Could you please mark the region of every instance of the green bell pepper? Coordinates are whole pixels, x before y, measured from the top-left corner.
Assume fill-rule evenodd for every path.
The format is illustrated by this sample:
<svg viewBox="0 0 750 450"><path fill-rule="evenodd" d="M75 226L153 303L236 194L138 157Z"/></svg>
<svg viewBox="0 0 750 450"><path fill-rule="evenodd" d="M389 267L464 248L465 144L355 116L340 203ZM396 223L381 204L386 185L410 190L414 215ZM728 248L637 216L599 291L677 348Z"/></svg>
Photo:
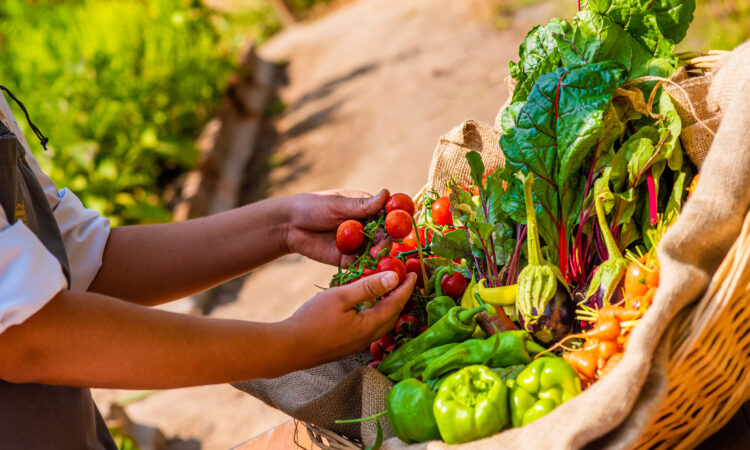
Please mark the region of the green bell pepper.
<svg viewBox="0 0 750 450"><path fill-rule="evenodd" d="M581 391L580 379L574 369L569 366L562 358L554 357L541 357L529 364L516 378L515 383L511 391L510 407L513 426L518 427L526 425L547 414L561 404L578 395Z"/></svg>
<svg viewBox="0 0 750 450"><path fill-rule="evenodd" d="M435 394L428 385L414 378L407 378L394 386L388 393L386 397L386 409L391 427L394 433L398 438L406 443L421 442L440 439L440 435L434 415L433 408Z"/></svg>
<svg viewBox="0 0 750 450"><path fill-rule="evenodd" d="M487 309L484 305L469 310L459 307L454 307L431 327L417 337L395 350L384 359L378 367L378 371L385 375L392 374L427 350L445 344L464 341L470 337L476 327L475 315Z"/></svg>
<svg viewBox="0 0 750 450"><path fill-rule="evenodd" d="M543 352L544 348L535 343L529 333L523 330L515 330L498 333L486 339L470 339L457 345L441 356L433 360L424 370L422 374L424 379L432 379L437 378L446 373L469 365L482 364L495 368L504 367L517 364L529 364L532 360L532 355Z"/></svg>
<svg viewBox="0 0 750 450"><path fill-rule="evenodd" d="M457 343L450 343L432 348L424 352L395 372L387 377L393 381L400 381L404 379L413 377L420 378L424 370L432 361L441 356L459 344Z"/></svg>
<svg viewBox="0 0 750 450"><path fill-rule="evenodd" d="M448 444L464 443L493 435L501 431L510 424L510 420L508 408L508 389L499 375L486 366L475 365L466 367L447 377L442 383L436 396L433 409L436 422L442 439Z"/></svg>
<svg viewBox="0 0 750 450"><path fill-rule="evenodd" d="M431 326L435 323L442 317L447 314L450 309L456 306L455 301L449 296L442 295L441 282L444 275L453 273L452 267L444 266L439 269L435 276L434 283L436 293L436 297L427 303L426 308L428 322L428 326Z"/></svg>
<svg viewBox="0 0 750 450"><path fill-rule="evenodd" d="M518 364L502 368L493 368L492 370L500 375L501 378L506 382L506 386L510 388L515 384L515 380L520 373L524 370L526 366L522 364Z"/></svg>

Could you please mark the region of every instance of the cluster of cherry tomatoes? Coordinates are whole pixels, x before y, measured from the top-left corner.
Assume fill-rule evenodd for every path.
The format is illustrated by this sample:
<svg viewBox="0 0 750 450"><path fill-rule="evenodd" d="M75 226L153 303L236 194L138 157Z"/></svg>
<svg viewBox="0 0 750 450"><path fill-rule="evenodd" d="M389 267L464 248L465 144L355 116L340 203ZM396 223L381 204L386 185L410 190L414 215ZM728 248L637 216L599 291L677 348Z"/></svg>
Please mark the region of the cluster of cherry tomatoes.
<svg viewBox="0 0 750 450"><path fill-rule="evenodd" d="M371 343L370 351L374 360L370 365L376 365L397 346L427 330L425 305L430 299L425 289L425 280L430 279L431 271L425 260L436 257L429 250L435 230L446 232L453 231L453 219L448 196L427 199L426 205L431 222L436 227L417 227L413 218L417 207L408 195L399 192L388 199L380 216L366 223L355 220L344 221L337 230L336 246L343 255L359 255L346 271L335 276L332 285L347 284L380 272L394 271L402 282L410 271L417 275L416 288L390 333ZM460 299L466 289L467 281L458 271L444 276L440 281L441 291L456 300ZM389 244L380 248L375 242L384 238L387 233Z"/></svg>

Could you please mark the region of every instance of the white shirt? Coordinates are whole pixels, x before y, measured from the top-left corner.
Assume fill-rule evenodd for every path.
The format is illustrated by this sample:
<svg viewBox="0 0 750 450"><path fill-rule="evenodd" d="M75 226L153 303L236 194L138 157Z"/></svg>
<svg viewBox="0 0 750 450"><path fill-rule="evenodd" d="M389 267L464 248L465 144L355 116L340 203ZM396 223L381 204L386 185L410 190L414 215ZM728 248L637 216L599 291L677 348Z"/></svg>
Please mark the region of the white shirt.
<svg viewBox="0 0 750 450"><path fill-rule="evenodd" d="M0 207L0 334L12 325L20 324L39 310L60 291L66 288L67 283L58 260L51 254L31 230L20 220L10 225L4 211ZM71 290L85 291L94 279L101 265L103 253L110 231L109 221L96 212L85 208L77 197L66 188L59 191L50 179L42 172L17 124L16 120L4 96L0 90L0 121L15 134L26 151L26 160L42 187L60 230L67 253L71 275Z"/></svg>

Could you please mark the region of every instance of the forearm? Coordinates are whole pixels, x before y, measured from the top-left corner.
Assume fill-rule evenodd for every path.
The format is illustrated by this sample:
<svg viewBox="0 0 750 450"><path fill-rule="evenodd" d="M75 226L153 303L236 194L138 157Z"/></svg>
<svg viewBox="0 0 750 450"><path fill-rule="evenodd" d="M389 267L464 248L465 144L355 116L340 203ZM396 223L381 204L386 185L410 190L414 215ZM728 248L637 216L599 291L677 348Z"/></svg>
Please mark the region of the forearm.
<svg viewBox="0 0 750 450"><path fill-rule="evenodd" d="M41 310L22 324L10 328L0 335L0 378L13 382L30 382L88 387L135 389L170 388L236 381L260 377L272 377L315 363L305 360L304 354L296 355L289 349L300 348L281 328L283 323L265 324L231 320L212 319L174 314L139 306L96 294L64 291L52 300Z"/></svg>
<svg viewBox="0 0 750 450"><path fill-rule="evenodd" d="M271 199L212 216L183 222L158 225L148 225L113 228L104 253L102 267L88 290L147 305L153 305L180 298L211 287L242 274L284 254L283 235L287 212L281 199Z"/></svg>

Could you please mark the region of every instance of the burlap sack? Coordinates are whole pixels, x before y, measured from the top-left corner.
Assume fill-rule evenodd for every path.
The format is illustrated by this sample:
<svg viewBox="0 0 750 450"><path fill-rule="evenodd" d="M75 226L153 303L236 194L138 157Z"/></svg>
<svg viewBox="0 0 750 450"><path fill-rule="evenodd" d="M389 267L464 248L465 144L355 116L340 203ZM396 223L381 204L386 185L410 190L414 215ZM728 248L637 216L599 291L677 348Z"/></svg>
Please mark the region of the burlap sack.
<svg viewBox="0 0 750 450"><path fill-rule="evenodd" d="M750 43L746 43L728 55L711 77L703 77L700 82L687 78L676 82L695 92L710 81L710 87L701 108L707 120L717 120L723 114L708 154L700 159L702 142L684 138L691 133L690 117L684 118L683 146L696 164L701 166L701 178L696 190L677 221L665 235L657 252L661 266L661 283L653 304L631 336L624 357L614 370L580 395L528 426L508 430L492 437L450 448L471 449L500 448L520 449L537 448L627 448L635 444L645 427L658 412L667 387L665 361L669 354L668 341L661 340L665 328L677 314L699 298L739 231L750 206L750 104L744 96L750 89ZM375 423L364 423L361 427L334 425L332 420L343 417L367 416L385 409L385 397L391 382L370 368L356 368L356 362L352 358L272 380L257 380L234 385L295 417L347 434L371 444L375 437ZM468 182L466 169L460 161L470 148L479 151L488 166L502 159L497 153L498 131L477 122L466 122L441 138L432 161L428 187L440 188L451 174L460 182ZM381 420L387 438L383 448L443 449L449 447L440 441L408 446L394 437L385 420ZM691 92L690 101L703 101L704 97L694 98ZM682 106L685 115L691 108Z"/></svg>
<svg viewBox="0 0 750 450"><path fill-rule="evenodd" d="M470 169L465 158L465 154L473 150L481 154L487 172L490 173L504 163L504 155L499 150L500 131L492 126L472 120L467 120L440 138L434 151L426 187L426 191L435 190L442 196L446 190L448 181L452 178L460 185L471 185Z"/></svg>
<svg viewBox="0 0 750 450"><path fill-rule="evenodd" d="M708 103L708 94L712 79L712 72L697 76L691 76L683 66L671 79L671 83L665 83L664 87L673 99L678 113L681 119L683 128L680 137L687 154L695 165L700 168L708 153L722 117L721 111L710 107Z"/></svg>

